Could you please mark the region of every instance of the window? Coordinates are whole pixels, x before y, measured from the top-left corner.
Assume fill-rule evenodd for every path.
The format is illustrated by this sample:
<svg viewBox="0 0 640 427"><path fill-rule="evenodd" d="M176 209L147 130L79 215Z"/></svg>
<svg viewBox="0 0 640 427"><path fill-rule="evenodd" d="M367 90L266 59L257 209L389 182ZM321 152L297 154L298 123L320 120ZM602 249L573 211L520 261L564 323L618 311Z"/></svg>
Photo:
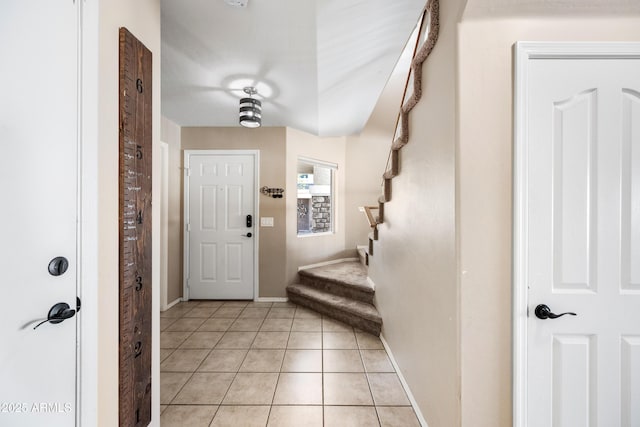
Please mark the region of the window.
<svg viewBox="0 0 640 427"><path fill-rule="evenodd" d="M297 232L299 236L311 235L323 233L332 233L334 229L334 194L333 190L334 172L338 166L331 163L305 158L299 158L297 168Z"/></svg>

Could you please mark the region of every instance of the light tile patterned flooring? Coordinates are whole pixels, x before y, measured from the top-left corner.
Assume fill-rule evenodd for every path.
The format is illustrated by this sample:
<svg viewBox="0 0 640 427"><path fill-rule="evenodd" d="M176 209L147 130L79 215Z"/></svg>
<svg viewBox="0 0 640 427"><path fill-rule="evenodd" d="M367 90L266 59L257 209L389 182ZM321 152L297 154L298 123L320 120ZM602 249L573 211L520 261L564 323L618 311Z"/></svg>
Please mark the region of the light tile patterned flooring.
<svg viewBox="0 0 640 427"><path fill-rule="evenodd" d="M407 427L420 425L379 338L290 303L262 303L238 301L189 301L175 306L161 314L161 427L179 426L183 427L320 426Z"/></svg>

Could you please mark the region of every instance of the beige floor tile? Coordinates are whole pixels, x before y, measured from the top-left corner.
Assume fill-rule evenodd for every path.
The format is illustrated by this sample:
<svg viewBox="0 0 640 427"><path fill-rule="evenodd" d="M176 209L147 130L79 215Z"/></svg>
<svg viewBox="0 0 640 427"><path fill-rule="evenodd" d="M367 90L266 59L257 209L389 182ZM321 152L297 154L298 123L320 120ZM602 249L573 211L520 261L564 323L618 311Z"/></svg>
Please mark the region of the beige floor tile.
<svg viewBox="0 0 640 427"><path fill-rule="evenodd" d="M233 380L235 374L231 373L214 373L198 372L193 375L178 394L172 403L175 404L188 404L209 405L220 404L228 389Z"/></svg>
<svg viewBox="0 0 640 427"><path fill-rule="evenodd" d="M169 404L193 374L189 373L162 373L160 376L160 404Z"/></svg>
<svg viewBox="0 0 640 427"><path fill-rule="evenodd" d="M214 318L236 318L239 316L243 309L242 307L228 306L224 305L215 312L212 316Z"/></svg>
<svg viewBox="0 0 640 427"><path fill-rule="evenodd" d="M406 407L377 407L378 416L382 427L420 427L420 424L414 412L413 408L405 406Z"/></svg>
<svg viewBox="0 0 640 427"><path fill-rule="evenodd" d="M365 374L361 373L324 373L324 405L354 405L358 406L367 405L372 406L373 402Z"/></svg>
<svg viewBox="0 0 640 427"><path fill-rule="evenodd" d="M273 403L275 405L321 405L323 401L322 388L322 373L281 373L278 382Z"/></svg>
<svg viewBox="0 0 640 427"><path fill-rule="evenodd" d="M290 319L294 318L295 310L295 308L284 308L272 307L267 315L267 318L285 318Z"/></svg>
<svg viewBox="0 0 640 427"><path fill-rule="evenodd" d="M385 350L360 350L365 368L366 372L396 372Z"/></svg>
<svg viewBox="0 0 640 427"><path fill-rule="evenodd" d="M357 349L357 343L353 332L323 332L323 349Z"/></svg>
<svg viewBox="0 0 640 427"><path fill-rule="evenodd" d="M316 332L291 332L288 344L288 348L293 349L322 349L322 333Z"/></svg>
<svg viewBox="0 0 640 427"><path fill-rule="evenodd" d="M199 317L208 318L214 314L214 313L217 309L217 307L206 307L198 306L190 311L184 315L185 316L183 317L190 318L194 317L199 318Z"/></svg>
<svg viewBox="0 0 640 427"><path fill-rule="evenodd" d="M322 406L272 406L267 427L323 427L323 419Z"/></svg>
<svg viewBox="0 0 640 427"><path fill-rule="evenodd" d="M292 326L292 331L305 332L322 332L322 323L321 318L312 318L298 317L294 319Z"/></svg>
<svg viewBox="0 0 640 427"><path fill-rule="evenodd" d="M273 349L286 349L289 336L289 332L276 332L260 331L257 335L252 345L252 348Z"/></svg>
<svg viewBox="0 0 640 427"><path fill-rule="evenodd" d="M165 331L167 327L168 327L177 320L177 318L167 317L161 317L160 320L160 329L161 331Z"/></svg>
<svg viewBox="0 0 640 427"><path fill-rule="evenodd" d="M197 307L201 305L201 301L199 300L191 300L189 301L184 301L180 302L175 306L180 307L184 307L193 308Z"/></svg>
<svg viewBox="0 0 640 427"><path fill-rule="evenodd" d="M165 411L168 406L169 405L160 405L160 412L161 414Z"/></svg>
<svg viewBox="0 0 640 427"><path fill-rule="evenodd" d="M322 350L298 350L288 349L285 354L281 372L322 372L323 367L322 360Z"/></svg>
<svg viewBox="0 0 640 427"><path fill-rule="evenodd" d="M161 365L161 371L166 372L194 372L206 357L209 352L207 349L185 350L179 349L173 352Z"/></svg>
<svg viewBox="0 0 640 427"><path fill-rule="evenodd" d="M169 405L162 415L160 421L161 427L182 427L186 426L193 427L208 427L210 424L218 407L217 406L193 405Z"/></svg>
<svg viewBox="0 0 640 427"><path fill-rule="evenodd" d="M393 406L399 406L410 405L409 401L398 377L395 373L368 373L369 382L374 399L376 405Z"/></svg>
<svg viewBox="0 0 640 427"><path fill-rule="evenodd" d="M364 369L359 350L323 350L323 368L324 372L364 372Z"/></svg>
<svg viewBox="0 0 640 427"><path fill-rule="evenodd" d="M256 301L252 301L247 304L247 307L267 308L271 308L273 305L273 303L271 302Z"/></svg>
<svg viewBox="0 0 640 427"><path fill-rule="evenodd" d="M276 332L277 331L290 331L293 319L278 319L272 318L274 319L265 319L260 329L262 331L272 331Z"/></svg>
<svg viewBox="0 0 640 427"><path fill-rule="evenodd" d="M255 332L259 330L263 322L263 319L257 318L237 318L230 327L228 331L251 331Z"/></svg>
<svg viewBox="0 0 640 427"><path fill-rule="evenodd" d="M198 329L198 331L214 332L215 331L224 332L228 330L231 325L235 320L231 318L210 318L205 321Z"/></svg>
<svg viewBox="0 0 640 427"><path fill-rule="evenodd" d="M251 318L264 319L269 311L270 308L266 307L259 307L249 306L244 309L241 313L239 317L242 318Z"/></svg>
<svg viewBox="0 0 640 427"><path fill-rule="evenodd" d="M218 411L215 416L213 421L210 427L265 427L269 414L270 406L220 406Z"/></svg>
<svg viewBox="0 0 640 427"><path fill-rule="evenodd" d="M275 373L238 373L235 378L224 399L224 405L263 405L272 403L274 393L279 374Z"/></svg>
<svg viewBox="0 0 640 427"><path fill-rule="evenodd" d="M351 326L339 321L324 316L322 320L323 324L323 332L353 332L353 328Z"/></svg>
<svg viewBox="0 0 640 427"><path fill-rule="evenodd" d="M160 362L162 362L173 353L174 349L167 349L161 348L160 351Z"/></svg>
<svg viewBox="0 0 640 427"><path fill-rule="evenodd" d="M226 332L224 336L220 340L216 346L216 348L221 349L246 349L250 348L253 341L257 333L255 332Z"/></svg>
<svg viewBox="0 0 640 427"><path fill-rule="evenodd" d="M360 349L385 349L379 337L366 333L356 333L357 342Z"/></svg>
<svg viewBox="0 0 640 427"><path fill-rule="evenodd" d="M198 306L198 307L202 308L207 307L218 308L222 306L223 304L223 302L222 301L218 301L202 300Z"/></svg>
<svg viewBox="0 0 640 427"><path fill-rule="evenodd" d="M204 323L206 319L202 318L184 318L184 317L177 320L168 327L166 331L181 331L179 332L185 331L192 332L196 330Z"/></svg>
<svg viewBox="0 0 640 427"><path fill-rule="evenodd" d="M285 350L272 350L261 349L257 350L250 350L246 356L239 371L242 372L280 372L281 367L285 352Z"/></svg>
<svg viewBox="0 0 640 427"><path fill-rule="evenodd" d="M182 349L212 349L216 345L223 335L223 332L202 332L196 331L187 338L180 347Z"/></svg>
<svg viewBox="0 0 640 427"><path fill-rule="evenodd" d="M286 301L288 302L277 302L273 303L272 307L277 308L296 308L297 306L297 305L293 303Z"/></svg>
<svg viewBox="0 0 640 427"><path fill-rule="evenodd" d="M198 369L199 372L230 372L234 373L238 371L247 353L247 350L235 350L231 349L227 350L222 350L214 349L209 354L205 360L202 363Z"/></svg>
<svg viewBox="0 0 640 427"><path fill-rule="evenodd" d="M160 337L160 347L167 349L174 349L179 347L191 334L191 332L172 332L164 331L166 332L161 332Z"/></svg>
<svg viewBox="0 0 640 427"><path fill-rule="evenodd" d="M249 301L226 301L223 303L223 307L241 308L245 308L249 303Z"/></svg>
<svg viewBox="0 0 640 427"><path fill-rule="evenodd" d="M194 308L195 307L191 307L176 305L169 309L160 313L160 317L180 318L190 311L190 310Z"/></svg>
<svg viewBox="0 0 640 427"><path fill-rule="evenodd" d="M350 427L355 426L360 427L370 427L379 426L378 418L374 407L362 406L324 406L324 427Z"/></svg>
<svg viewBox="0 0 640 427"><path fill-rule="evenodd" d="M294 317L297 318L307 318L320 319L323 317L320 313L307 309L301 307L297 307Z"/></svg>

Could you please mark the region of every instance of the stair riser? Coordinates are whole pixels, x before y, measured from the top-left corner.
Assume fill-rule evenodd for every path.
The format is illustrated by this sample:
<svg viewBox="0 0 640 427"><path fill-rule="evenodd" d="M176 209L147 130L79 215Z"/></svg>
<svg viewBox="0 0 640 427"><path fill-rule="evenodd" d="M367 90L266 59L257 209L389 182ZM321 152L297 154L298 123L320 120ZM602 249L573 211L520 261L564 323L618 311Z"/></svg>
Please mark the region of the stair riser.
<svg viewBox="0 0 640 427"><path fill-rule="evenodd" d="M307 298L289 291L288 296L290 301L296 304L306 307L323 314L377 336L380 336L381 325L375 322L359 317L347 312L340 311L333 307L329 307L317 301L313 300Z"/></svg>
<svg viewBox="0 0 640 427"><path fill-rule="evenodd" d="M373 304L374 294L370 292L360 291L351 287L344 286L338 283L327 281L322 279L309 277L302 274L300 274L301 283L320 289L332 294L342 296L364 302L369 304Z"/></svg>

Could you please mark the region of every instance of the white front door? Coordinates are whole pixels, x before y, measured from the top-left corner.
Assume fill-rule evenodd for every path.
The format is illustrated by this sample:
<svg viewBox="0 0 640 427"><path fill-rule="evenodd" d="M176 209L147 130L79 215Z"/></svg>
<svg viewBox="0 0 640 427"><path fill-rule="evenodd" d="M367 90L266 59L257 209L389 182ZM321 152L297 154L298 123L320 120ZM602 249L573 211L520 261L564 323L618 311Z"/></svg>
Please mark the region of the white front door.
<svg viewBox="0 0 640 427"><path fill-rule="evenodd" d="M640 45L635 44L635 55L607 55L607 45L595 45L604 55L591 55L586 45L581 46L577 57L531 56L519 66L527 68L519 80L520 119L517 125L520 137L517 141L516 276L516 294L522 293L524 305L519 307L516 297L516 323L523 318L521 328L516 327L516 342L520 339L527 350L516 364L524 361L521 371L515 374L525 376L521 399L527 411L515 413L519 424L531 427L640 426Z"/></svg>
<svg viewBox="0 0 640 427"><path fill-rule="evenodd" d="M0 198L2 205L0 212L0 264L3 308L0 313L0 426L76 426L76 383L77 321L76 310L78 250L77 242L78 180L78 2L51 0L4 0L0 5L0 88ZM64 321L45 322L35 329L57 303L68 304L51 314ZM50 262L61 256L67 261Z"/></svg>
<svg viewBox="0 0 640 427"><path fill-rule="evenodd" d="M188 299L253 299L254 293L255 219L255 167L257 163L256 153L247 153L212 154L208 152L186 151L185 155L186 233L185 245L187 249L185 267Z"/></svg>

